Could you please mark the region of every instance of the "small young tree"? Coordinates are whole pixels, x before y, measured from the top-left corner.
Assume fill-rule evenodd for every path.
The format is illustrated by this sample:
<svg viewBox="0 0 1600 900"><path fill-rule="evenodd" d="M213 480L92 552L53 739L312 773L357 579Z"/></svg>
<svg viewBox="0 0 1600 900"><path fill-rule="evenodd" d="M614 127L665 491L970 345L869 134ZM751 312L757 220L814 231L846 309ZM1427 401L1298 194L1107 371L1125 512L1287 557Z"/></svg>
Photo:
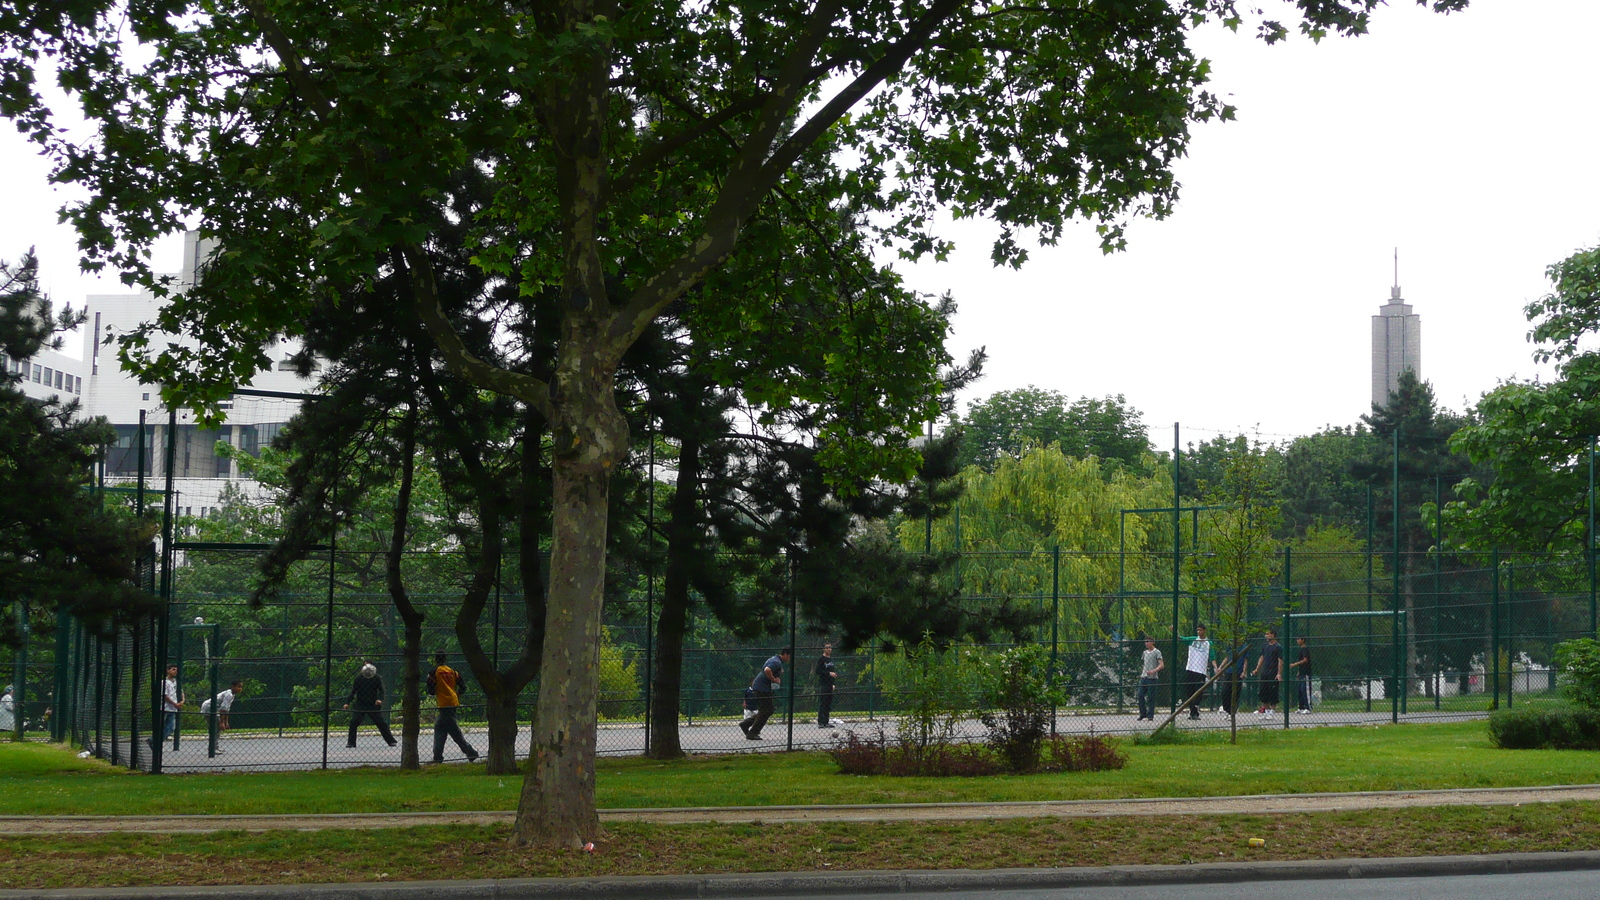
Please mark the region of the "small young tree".
<svg viewBox="0 0 1600 900"><path fill-rule="evenodd" d="M1012 648L984 661L980 682L981 720L989 730L989 745L1005 759L1012 772L1023 774L1038 768L1042 744L1049 733L1052 713L1055 706L1066 701L1065 693L1052 682L1048 652L1042 645L1025 645Z"/></svg>
<svg viewBox="0 0 1600 900"><path fill-rule="evenodd" d="M1252 595L1274 577L1279 543L1274 536L1282 516L1265 449L1258 442L1242 443L1227 460L1219 482L1204 486L1205 505L1222 507L1210 516L1205 533L1206 551L1192 565L1194 590L1199 595L1215 597L1218 601L1212 633L1223 649L1223 662L1216 672L1226 672L1237 660L1254 630L1249 616ZM1237 741L1237 702L1230 703L1230 739Z"/></svg>

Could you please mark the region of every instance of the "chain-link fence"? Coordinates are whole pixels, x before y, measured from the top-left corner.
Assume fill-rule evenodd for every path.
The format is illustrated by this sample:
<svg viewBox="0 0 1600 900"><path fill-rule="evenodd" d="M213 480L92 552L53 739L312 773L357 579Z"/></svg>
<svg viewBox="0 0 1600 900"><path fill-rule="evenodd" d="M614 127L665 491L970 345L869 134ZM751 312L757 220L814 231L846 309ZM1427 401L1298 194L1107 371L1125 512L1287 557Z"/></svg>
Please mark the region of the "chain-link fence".
<svg viewBox="0 0 1600 900"><path fill-rule="evenodd" d="M1038 624L1022 640L1048 648L1054 677L1068 698L1054 721L1059 732L1119 733L1152 727L1136 718L1142 635L1153 635L1166 663L1154 700L1163 712L1174 709L1197 623L1212 626L1211 676L1228 652L1243 647L1244 669L1237 681L1238 708L1252 727L1472 718L1495 708L1557 699L1556 644L1595 632L1595 586L1590 561L1582 556L1343 553L1282 554L1280 577L1254 592L1239 634L1226 633L1222 598L1194 592L1185 559L1166 554L1047 552L965 553L950 575L972 601L1003 598L1036 612ZM26 647L0 659L13 681L13 739L68 739L117 764L162 771L397 765L401 754L378 734L378 718L400 738L405 622L388 589L386 558L378 553L326 553L295 566L278 594L252 603L260 551L211 548L179 552L166 616L123 623L113 635L98 635L73 622L28 622ZM638 755L673 727L685 752L827 746L839 732L818 721L824 696L814 669L830 624L796 619L793 596L762 598L784 616L774 634L755 640L737 639L701 608L690 609L684 636L676 722L652 715L660 578L620 571L610 579L600 657L599 752ZM488 704L478 671L509 673L529 638L520 567L513 558L475 582L470 560L459 554L412 554L400 565L408 600L421 616L421 668L426 674L436 651L467 678L457 718L475 754L487 750ZM837 654L829 725L858 730L893 729L909 673L905 656L870 647ZM793 640L797 648L761 741L747 740L739 727L746 688L769 656ZM1196 727L1227 727L1228 677L1208 689ZM517 693L516 754L525 755L537 681ZM353 679L369 661L383 683L376 707L365 711ZM422 689L420 759L430 760L438 707ZM1278 629L1284 681L1275 673L1262 631ZM176 667L172 693L184 702L173 716L164 715L167 666ZM1251 715L1277 693L1279 705L1271 718ZM987 645L964 650L975 659L1011 645ZM962 729L973 737L983 732L973 713ZM443 758L465 758L452 742Z"/></svg>

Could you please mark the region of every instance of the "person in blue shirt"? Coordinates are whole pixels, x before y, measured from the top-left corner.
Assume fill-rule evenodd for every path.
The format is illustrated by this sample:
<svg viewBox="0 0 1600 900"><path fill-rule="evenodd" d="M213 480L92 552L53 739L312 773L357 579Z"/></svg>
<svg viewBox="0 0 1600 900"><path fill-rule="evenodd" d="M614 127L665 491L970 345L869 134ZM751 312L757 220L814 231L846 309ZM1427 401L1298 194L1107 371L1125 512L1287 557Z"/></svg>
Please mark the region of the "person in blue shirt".
<svg viewBox="0 0 1600 900"><path fill-rule="evenodd" d="M776 655L768 659L761 670L755 677L750 686L754 694L757 705L757 715L738 723L748 740L760 740L762 729L775 710L775 695L780 686L785 664L791 659L792 649L786 648Z"/></svg>

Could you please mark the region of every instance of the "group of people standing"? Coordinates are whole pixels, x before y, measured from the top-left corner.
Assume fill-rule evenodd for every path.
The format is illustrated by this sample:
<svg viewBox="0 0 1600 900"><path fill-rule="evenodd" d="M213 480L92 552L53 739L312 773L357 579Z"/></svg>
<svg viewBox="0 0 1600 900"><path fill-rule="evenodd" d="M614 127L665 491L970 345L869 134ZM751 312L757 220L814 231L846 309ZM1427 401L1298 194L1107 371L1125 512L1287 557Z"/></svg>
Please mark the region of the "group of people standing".
<svg viewBox="0 0 1600 900"><path fill-rule="evenodd" d="M1217 711L1236 714L1245 679L1258 679L1258 717L1273 716L1279 704L1282 684L1288 676L1297 683L1298 713L1309 714L1312 704L1312 658L1306 637L1297 638L1296 659L1287 662L1275 629L1268 629L1253 668L1249 667L1250 649L1248 642L1218 654L1208 636L1206 625L1197 625L1195 636L1181 638L1185 645L1184 668L1180 685L1180 711L1186 708L1191 719L1199 719L1207 681L1220 686ZM1146 635L1141 659L1140 680L1137 695L1140 720L1153 720L1155 716L1156 694L1166 663L1154 637Z"/></svg>
<svg viewBox="0 0 1600 900"><path fill-rule="evenodd" d="M744 701L745 717L738 723L747 740L761 740L761 731L775 711L777 693L780 689L785 666L792 660L793 648L785 648L767 660L746 689ZM817 726L821 729L832 729L831 712L838 673L832 655L832 643L825 643L815 666L815 674L818 684L818 703Z"/></svg>
<svg viewBox="0 0 1600 900"><path fill-rule="evenodd" d="M446 740L452 740L472 762L480 755L466 739L460 727L457 716L465 683L464 675L447 665L447 654L435 653L434 666L426 677L426 690L436 698L437 717L434 729L433 763L442 763ZM384 711L386 688L375 663L370 659L365 661L354 678L342 708L351 712L346 748L356 748L359 726L369 720L389 747L396 746L398 742L392 733ZM168 666L162 689L163 724L160 741L176 738L179 715L188 701L178 682L179 666ZM244 682L235 680L229 688L202 703L200 710L220 732L229 730L231 707L245 692Z"/></svg>

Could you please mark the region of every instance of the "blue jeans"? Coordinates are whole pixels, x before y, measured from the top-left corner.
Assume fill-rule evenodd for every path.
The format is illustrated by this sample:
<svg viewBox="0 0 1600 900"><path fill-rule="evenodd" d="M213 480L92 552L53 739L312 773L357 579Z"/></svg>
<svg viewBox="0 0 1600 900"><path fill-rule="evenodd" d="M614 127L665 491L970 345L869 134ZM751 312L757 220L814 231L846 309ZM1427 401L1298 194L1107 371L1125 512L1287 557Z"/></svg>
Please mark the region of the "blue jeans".
<svg viewBox="0 0 1600 900"><path fill-rule="evenodd" d="M1298 680L1299 688L1299 709L1311 710L1312 700L1311 680L1310 677L1302 677Z"/></svg>
<svg viewBox="0 0 1600 900"><path fill-rule="evenodd" d="M163 741L171 737L176 730L178 721L178 712L174 710L164 710L162 737Z"/></svg>
<svg viewBox="0 0 1600 900"><path fill-rule="evenodd" d="M1141 677L1139 683L1137 694L1137 699L1139 710L1140 719L1153 719L1156 705L1155 692L1160 680L1155 677Z"/></svg>

